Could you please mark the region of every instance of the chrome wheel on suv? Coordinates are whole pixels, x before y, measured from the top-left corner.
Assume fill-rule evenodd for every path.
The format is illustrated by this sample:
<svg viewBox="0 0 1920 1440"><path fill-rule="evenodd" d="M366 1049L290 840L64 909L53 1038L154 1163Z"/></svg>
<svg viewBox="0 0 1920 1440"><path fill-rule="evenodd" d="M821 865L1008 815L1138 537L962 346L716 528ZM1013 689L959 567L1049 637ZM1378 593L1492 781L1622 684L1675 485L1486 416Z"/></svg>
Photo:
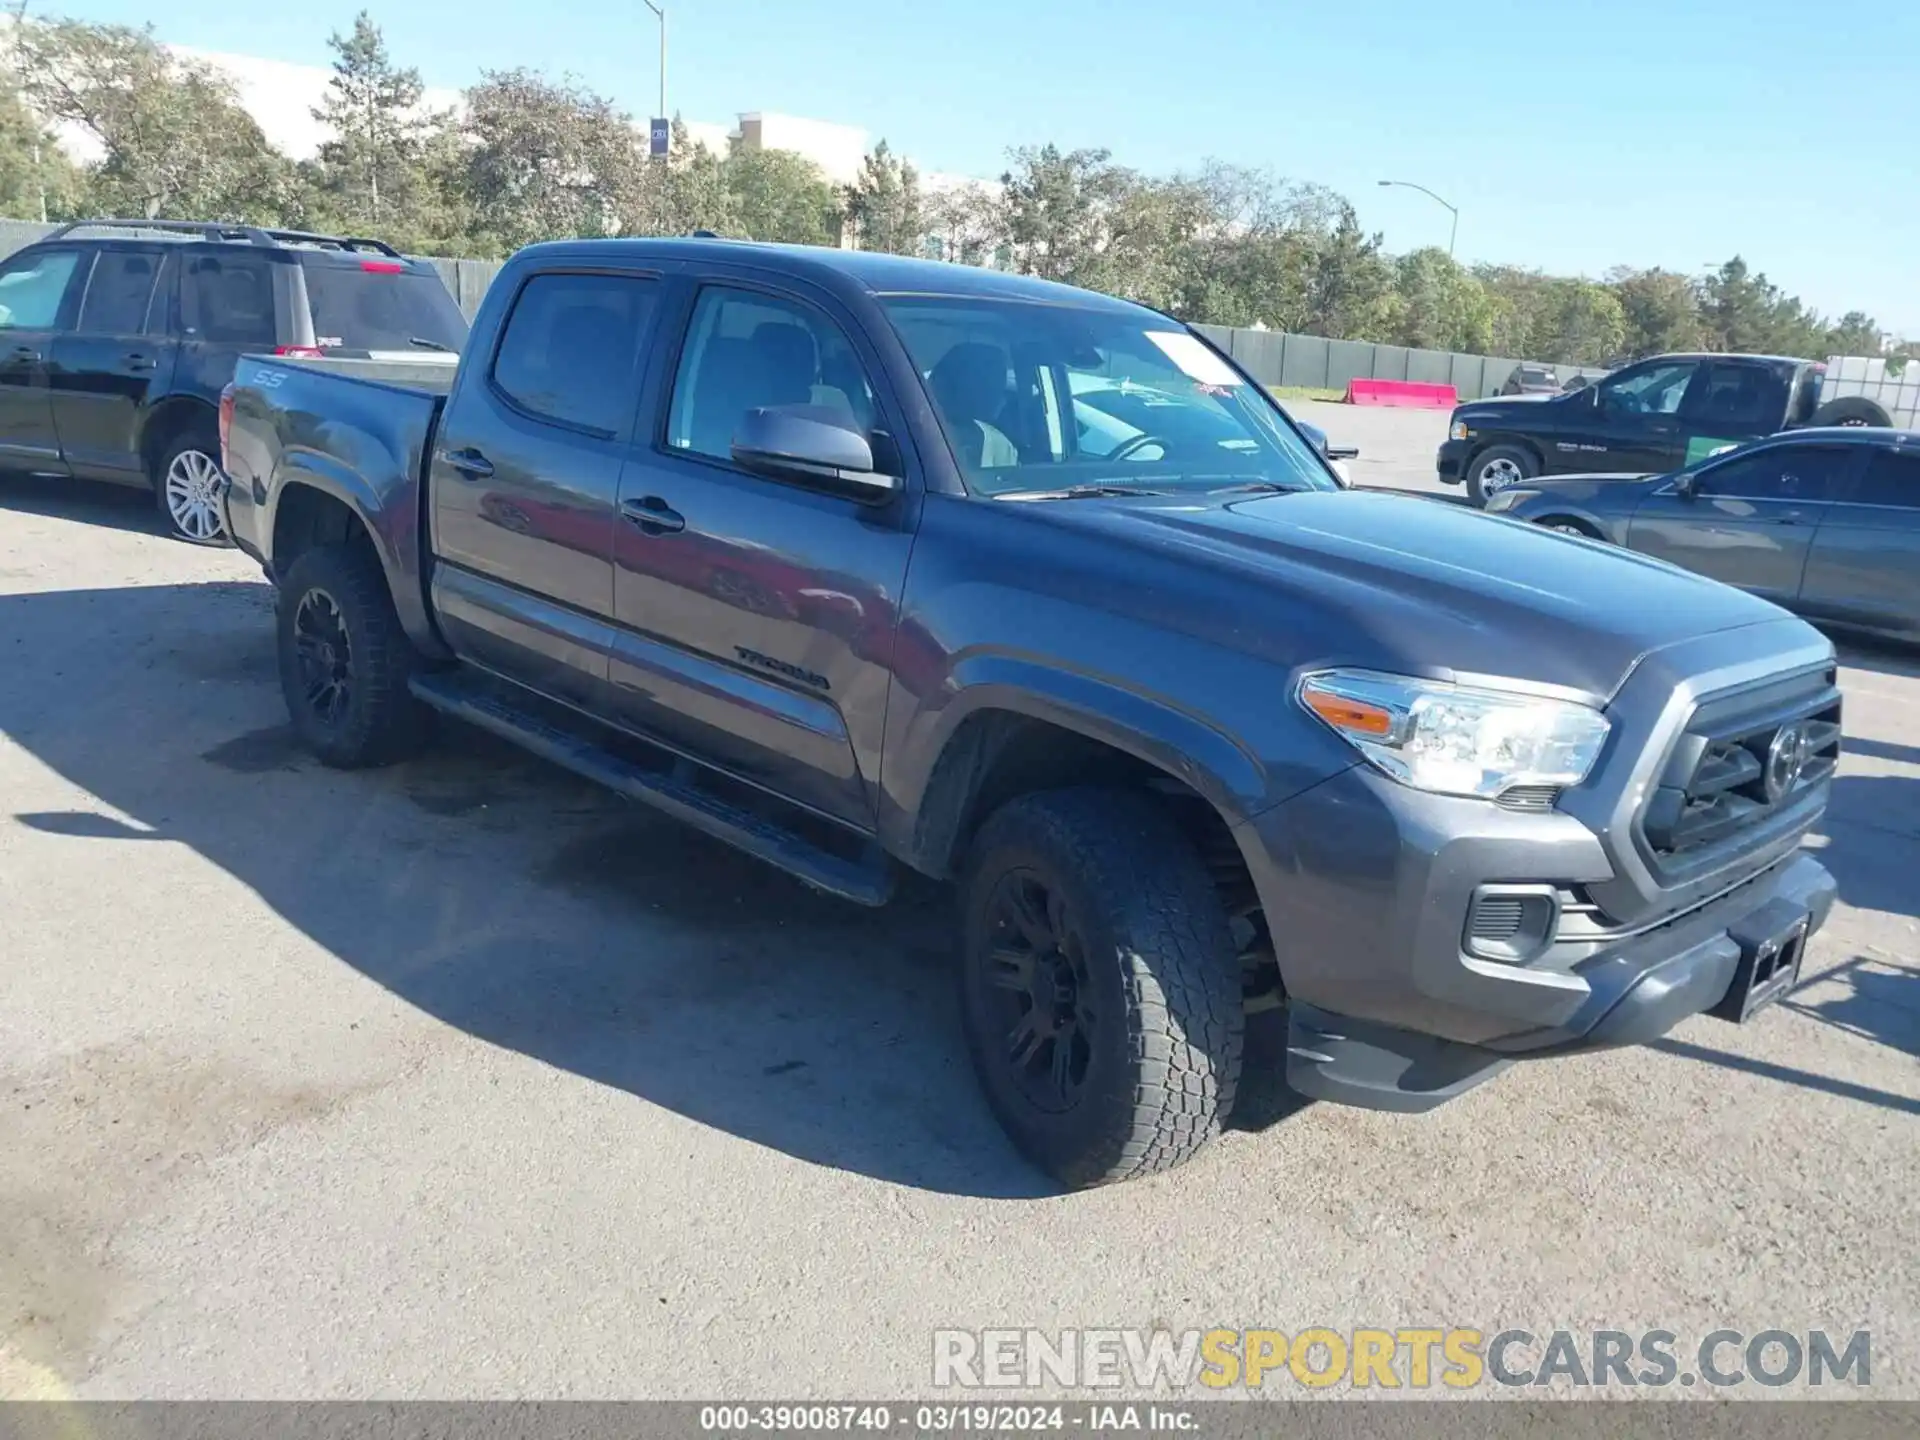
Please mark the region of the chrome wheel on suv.
<svg viewBox="0 0 1920 1440"><path fill-rule="evenodd" d="M156 471L156 491L160 509L175 536L199 545L220 546L230 543L225 520L226 478L220 466L217 443L196 434L188 434L167 448Z"/></svg>

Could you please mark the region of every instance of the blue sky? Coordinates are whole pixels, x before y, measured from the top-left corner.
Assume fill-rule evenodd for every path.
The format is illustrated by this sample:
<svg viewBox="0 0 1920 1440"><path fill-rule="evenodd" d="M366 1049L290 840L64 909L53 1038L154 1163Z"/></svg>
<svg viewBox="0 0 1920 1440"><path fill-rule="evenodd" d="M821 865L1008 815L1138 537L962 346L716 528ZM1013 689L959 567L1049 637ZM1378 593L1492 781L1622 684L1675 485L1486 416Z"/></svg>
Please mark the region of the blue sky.
<svg viewBox="0 0 1920 1440"><path fill-rule="evenodd" d="M1920 5L1792 0L1477 0L1472 5L1425 0L1206 0L669 0L669 109L721 122L743 109L776 111L859 125L935 169L991 175L1010 145L1106 146L1125 165L1168 171L1214 156L1341 189L1394 251L1447 242L1447 213L1416 192L1378 189L1379 177L1420 181L1460 207L1459 256L1596 275L1617 262L1698 271L1735 253L1826 313L1860 307L1903 335L1920 336ZM583 0L537 7L497 0L394 0L369 5L397 59L418 67L429 84L461 87L484 69L524 65L575 75L642 116L654 107L658 30L640 0ZM159 35L189 46L324 64L328 32L351 24L353 0L251 6L228 0L168 0ZM145 0L45 0L34 9L137 24L155 11Z"/></svg>

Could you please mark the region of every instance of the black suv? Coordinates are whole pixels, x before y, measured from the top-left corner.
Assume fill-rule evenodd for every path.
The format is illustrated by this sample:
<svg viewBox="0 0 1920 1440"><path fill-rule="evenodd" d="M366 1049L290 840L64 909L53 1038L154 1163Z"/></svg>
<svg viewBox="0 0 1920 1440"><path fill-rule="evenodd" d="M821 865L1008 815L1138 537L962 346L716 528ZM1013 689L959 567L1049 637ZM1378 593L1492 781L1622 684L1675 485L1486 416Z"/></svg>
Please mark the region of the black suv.
<svg viewBox="0 0 1920 1440"><path fill-rule="evenodd" d="M67 225L0 262L0 465L40 473L151 487L173 533L199 544L227 544L217 419L218 400L242 353L379 358L457 352L466 337L467 323L433 267L374 240L191 222L101 220Z"/></svg>

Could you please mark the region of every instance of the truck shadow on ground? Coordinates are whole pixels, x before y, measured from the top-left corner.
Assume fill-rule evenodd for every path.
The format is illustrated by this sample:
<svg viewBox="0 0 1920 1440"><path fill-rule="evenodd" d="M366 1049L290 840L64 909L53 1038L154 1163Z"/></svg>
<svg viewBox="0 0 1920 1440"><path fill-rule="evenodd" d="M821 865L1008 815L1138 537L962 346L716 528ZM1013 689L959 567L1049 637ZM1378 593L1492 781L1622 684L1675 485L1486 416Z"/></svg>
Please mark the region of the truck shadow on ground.
<svg viewBox="0 0 1920 1440"><path fill-rule="evenodd" d="M121 848L158 841L185 845L238 879L295 928L405 1002L459 1030L798 1158L914 1187L989 1197L1043 1196L1053 1187L1012 1150L979 1095L959 1030L952 964L953 916L946 888L910 877L889 907L875 912L825 898L754 860L463 727L446 726L422 758L380 773L329 772L305 756L282 719L264 586L218 583L0 596L0 630L13 683L0 688L0 731L102 804L16 815L29 828L98 845L79 860L110 872ZM1251 1067L1274 1071L1273 1083L1249 1080L1237 1128L1272 1125L1300 1107L1276 1080L1285 1052L1270 1017L1255 1017Z"/></svg>
<svg viewBox="0 0 1920 1440"><path fill-rule="evenodd" d="M150 534L168 533L151 490L68 478L34 476L9 472L0 474L0 510L72 520L81 523Z"/></svg>

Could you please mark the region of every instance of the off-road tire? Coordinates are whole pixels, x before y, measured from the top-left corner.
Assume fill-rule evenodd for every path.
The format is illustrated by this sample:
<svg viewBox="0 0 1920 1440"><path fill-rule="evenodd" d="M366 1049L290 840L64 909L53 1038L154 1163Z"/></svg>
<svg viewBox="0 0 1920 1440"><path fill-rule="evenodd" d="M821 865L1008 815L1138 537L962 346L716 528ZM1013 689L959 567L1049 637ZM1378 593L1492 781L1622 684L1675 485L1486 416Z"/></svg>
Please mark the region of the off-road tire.
<svg viewBox="0 0 1920 1440"><path fill-rule="evenodd" d="M963 878L962 1010L969 1047L989 1103L1017 1148L1062 1185L1078 1189L1166 1171L1188 1160L1218 1135L1232 1107L1241 1066L1245 1023L1239 963L1221 901L1197 852L1162 805L1149 795L1093 788L1034 793L1011 801L985 821L972 845ZM996 887L1015 874L1058 892L1086 963L1088 996L1105 1018L1089 1033L1083 1087L1071 1108L1049 1113L1023 1093L1004 1023L997 1024L990 968L998 937L991 920Z"/></svg>
<svg viewBox="0 0 1920 1440"><path fill-rule="evenodd" d="M415 654L399 624L382 569L366 547L349 543L314 548L297 557L280 586L276 618L280 677L292 725L303 744L327 766L344 769L370 768L398 761L417 749L427 733L427 712L408 690ZM301 652L302 606L317 601L309 617L331 611L344 635L345 696L337 715L330 720L310 697L311 677L303 673Z"/></svg>

